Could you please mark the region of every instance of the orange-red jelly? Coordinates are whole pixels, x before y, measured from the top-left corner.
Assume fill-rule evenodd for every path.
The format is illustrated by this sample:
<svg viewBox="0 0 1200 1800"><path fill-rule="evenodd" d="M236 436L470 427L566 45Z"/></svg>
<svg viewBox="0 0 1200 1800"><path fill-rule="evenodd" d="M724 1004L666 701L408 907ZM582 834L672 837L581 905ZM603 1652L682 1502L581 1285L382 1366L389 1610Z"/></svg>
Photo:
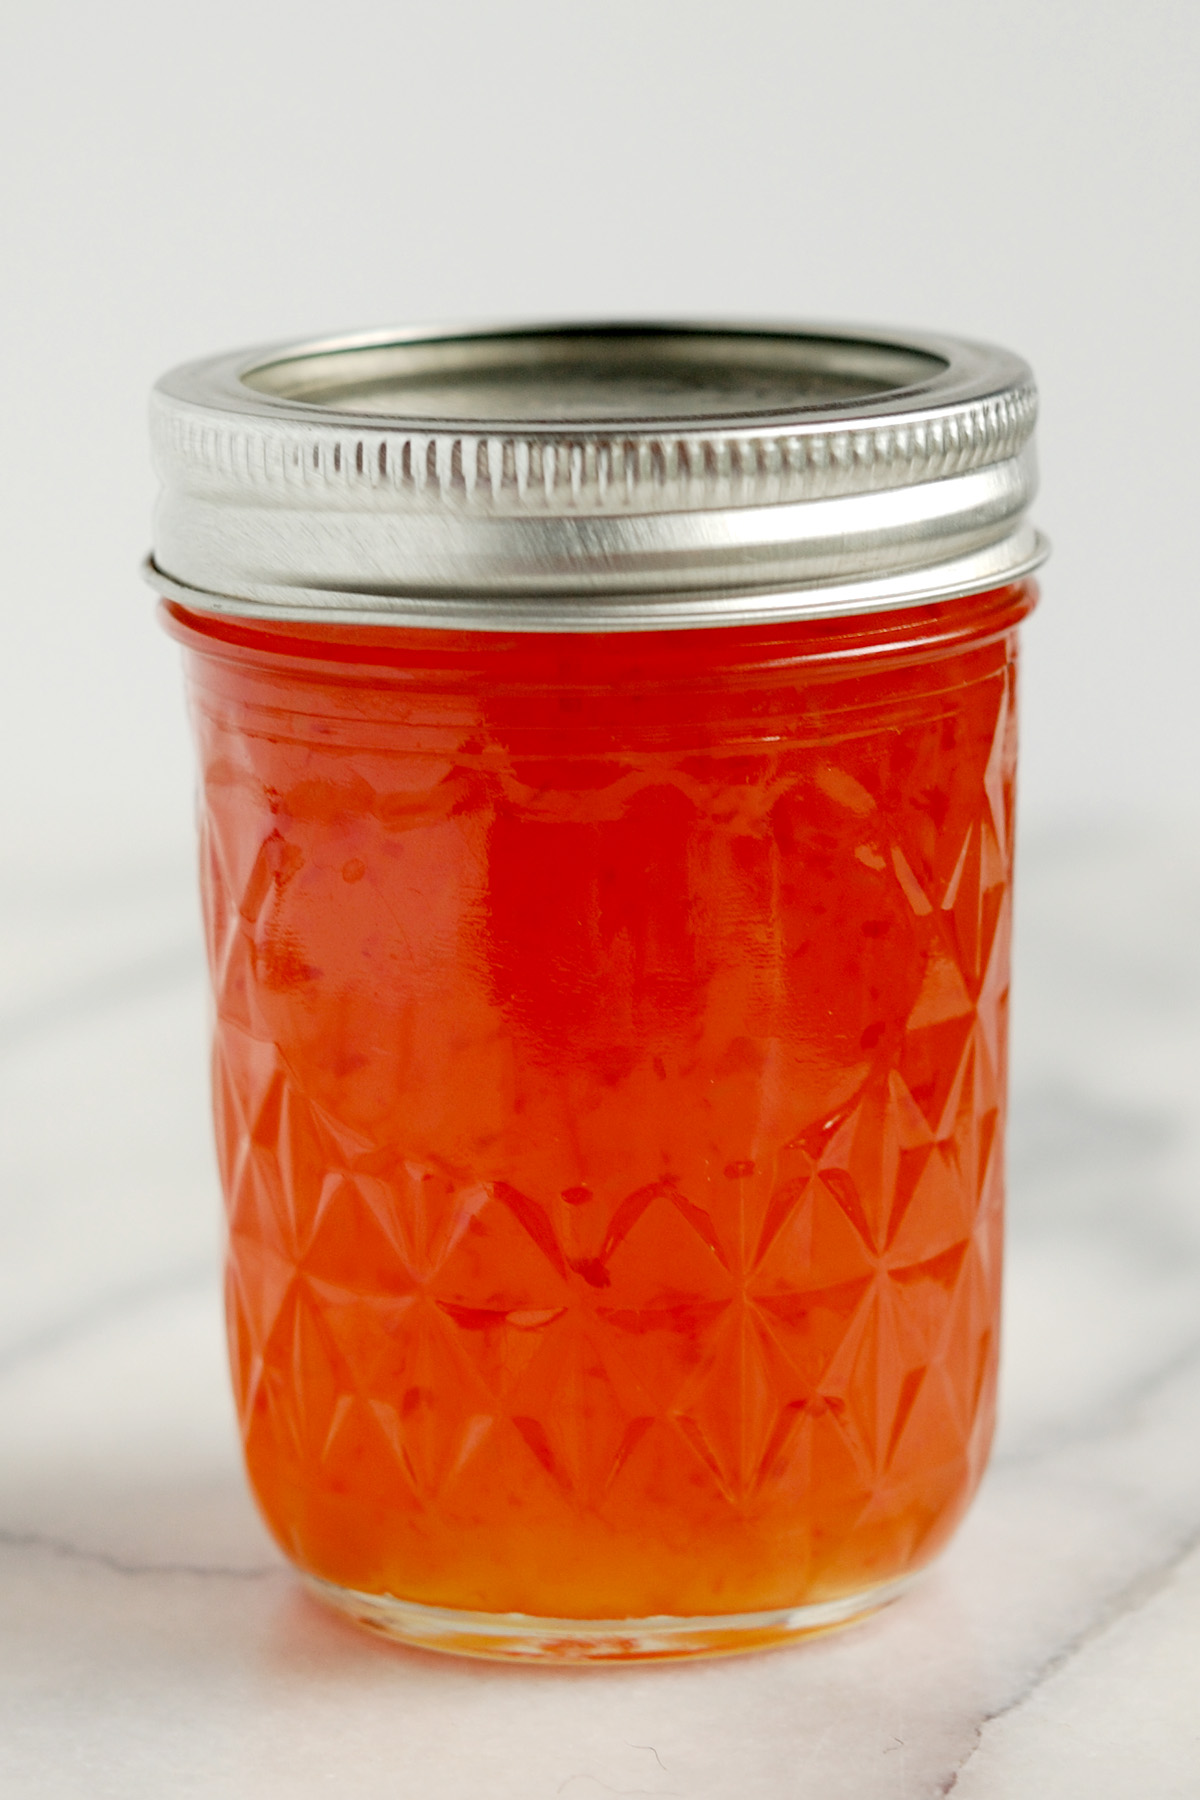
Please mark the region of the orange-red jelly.
<svg viewBox="0 0 1200 1800"><path fill-rule="evenodd" d="M748 1612L831 1601L890 1581L927 1560L949 1534L980 1476L992 1427L999 1285L1013 772L1015 626L1034 598L1028 584L899 614L783 626L609 635L534 635L231 624L168 608L187 657L203 767L203 881L216 1000L215 1115L229 1218L228 1321L241 1427L253 1489L276 1538L301 1568L347 1588L445 1607L590 1619Z"/></svg>

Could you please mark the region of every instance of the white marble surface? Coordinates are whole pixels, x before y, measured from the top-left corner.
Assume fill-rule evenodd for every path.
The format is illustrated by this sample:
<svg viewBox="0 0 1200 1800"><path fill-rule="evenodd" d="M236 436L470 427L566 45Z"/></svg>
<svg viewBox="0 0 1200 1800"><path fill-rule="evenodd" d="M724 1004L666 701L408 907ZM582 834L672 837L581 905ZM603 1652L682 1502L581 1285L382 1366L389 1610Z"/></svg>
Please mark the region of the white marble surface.
<svg viewBox="0 0 1200 1800"><path fill-rule="evenodd" d="M958 1542L914 1595L868 1625L796 1648L721 1663L625 1670L533 1671L453 1662L384 1646L329 1617L303 1596L269 1544L243 1489L226 1386L215 1274L217 1208L204 1101L204 996L191 907L182 877L131 875L53 891L14 878L0 903L7 954L0 1025L0 1795L134 1799L200 1795L245 1800L353 1794L357 1800L601 1800L610 1793L701 1800L1156 1799L1200 1793L1200 849L1148 828L1034 835L1025 845L1021 873L1010 1250L1002 1430L991 1474Z"/></svg>

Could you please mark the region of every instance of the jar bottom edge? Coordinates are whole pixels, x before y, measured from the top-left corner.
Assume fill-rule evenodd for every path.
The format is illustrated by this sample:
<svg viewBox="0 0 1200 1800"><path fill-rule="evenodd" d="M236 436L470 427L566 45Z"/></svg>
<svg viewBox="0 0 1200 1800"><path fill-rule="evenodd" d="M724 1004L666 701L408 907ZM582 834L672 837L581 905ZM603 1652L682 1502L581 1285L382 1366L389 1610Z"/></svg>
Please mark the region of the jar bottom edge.
<svg viewBox="0 0 1200 1800"><path fill-rule="evenodd" d="M827 1602L754 1613L580 1620L512 1613L496 1614L430 1606L385 1595L363 1593L306 1574L305 1585L322 1603L369 1630L401 1644L449 1655L515 1663L572 1664L694 1659L740 1654L772 1647L861 1621L902 1596L925 1571L918 1569L898 1579Z"/></svg>

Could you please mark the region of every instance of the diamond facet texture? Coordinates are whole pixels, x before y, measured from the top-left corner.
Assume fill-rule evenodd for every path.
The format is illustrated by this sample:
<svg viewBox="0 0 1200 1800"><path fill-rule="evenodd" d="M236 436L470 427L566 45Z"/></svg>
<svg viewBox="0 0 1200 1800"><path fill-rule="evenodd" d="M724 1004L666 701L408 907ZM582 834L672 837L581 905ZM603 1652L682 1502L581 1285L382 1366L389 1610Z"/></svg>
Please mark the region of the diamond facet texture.
<svg viewBox="0 0 1200 1800"><path fill-rule="evenodd" d="M1014 732L1011 631L901 678L862 667L727 683L744 715L765 691L788 730L643 726L631 685L601 747L556 690L536 691L522 709L454 683L365 681L191 659L205 782L202 834L205 903L217 1010L214 1061L217 1137L229 1215L228 1318L238 1408L251 1478L272 1529L301 1566L342 1585L435 1604L592 1618L743 1611L820 1601L899 1576L943 1542L980 1476L991 1430L998 1305Z"/></svg>

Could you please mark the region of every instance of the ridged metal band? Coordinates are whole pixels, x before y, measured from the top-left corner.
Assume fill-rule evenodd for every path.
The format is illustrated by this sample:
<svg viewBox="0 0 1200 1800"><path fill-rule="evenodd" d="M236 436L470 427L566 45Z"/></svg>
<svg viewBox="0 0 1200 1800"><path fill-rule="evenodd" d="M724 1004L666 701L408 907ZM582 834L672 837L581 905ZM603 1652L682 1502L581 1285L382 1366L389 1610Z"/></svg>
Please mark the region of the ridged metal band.
<svg viewBox="0 0 1200 1800"><path fill-rule="evenodd" d="M1038 564L1046 548L1024 519L1036 485L1032 438L1037 403L1029 369L1009 353L952 339L810 328L698 326L534 327L374 334L235 354L175 370L156 388L151 412L155 463L163 485L148 576L159 590L201 609L258 616L519 630L627 630L727 624L900 606L1015 580ZM673 390L652 391L659 363L669 376L673 358L688 361ZM546 416L495 417L499 395ZM586 417L591 402L626 408L626 416ZM430 416L411 417L398 403L415 397Z"/></svg>

